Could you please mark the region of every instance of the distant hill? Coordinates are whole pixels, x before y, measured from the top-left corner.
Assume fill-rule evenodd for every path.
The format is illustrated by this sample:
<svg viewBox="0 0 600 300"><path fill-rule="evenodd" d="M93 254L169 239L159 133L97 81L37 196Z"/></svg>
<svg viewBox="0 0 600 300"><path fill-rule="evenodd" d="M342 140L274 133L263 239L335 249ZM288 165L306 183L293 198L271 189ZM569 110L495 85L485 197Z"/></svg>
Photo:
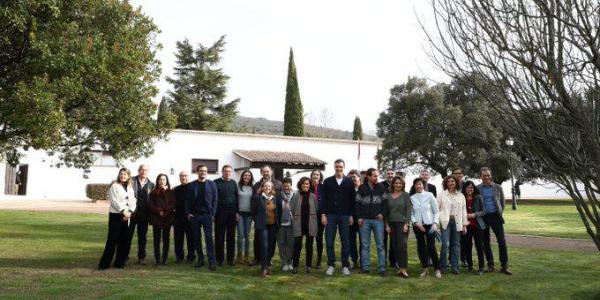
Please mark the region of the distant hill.
<svg viewBox="0 0 600 300"><path fill-rule="evenodd" d="M283 122L270 120L263 118L253 118L241 116L237 116L234 120L232 131L238 132L277 135L283 135ZM345 139L352 140L352 132L335 129L318 127L316 126L305 124L304 126L305 136L308 137L331 138L336 139ZM376 137L371 135L363 134L363 139L369 141L376 141Z"/></svg>

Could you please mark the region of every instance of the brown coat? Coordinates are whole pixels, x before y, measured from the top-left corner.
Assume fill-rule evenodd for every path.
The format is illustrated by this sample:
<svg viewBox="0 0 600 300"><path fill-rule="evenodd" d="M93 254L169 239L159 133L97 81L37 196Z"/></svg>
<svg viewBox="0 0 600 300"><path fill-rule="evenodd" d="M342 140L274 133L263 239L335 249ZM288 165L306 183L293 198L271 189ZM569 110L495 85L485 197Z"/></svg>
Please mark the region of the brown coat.
<svg viewBox="0 0 600 300"><path fill-rule="evenodd" d="M293 233L294 237L302 236L302 230L301 226L302 222L301 217L301 203L302 201L300 193L297 191L293 193L290 202L290 206L293 218L292 222L293 226ZM314 194L309 192L309 223L308 221L309 229L309 236L315 237L317 234L317 202Z"/></svg>
<svg viewBox="0 0 600 300"><path fill-rule="evenodd" d="M163 192L158 192L157 190L153 190L150 194L149 197L150 219L150 223L155 226L166 228L170 227L173 223L175 217L174 212L176 201L172 190L167 190ZM161 210L163 212L163 216L161 218L160 214Z"/></svg>

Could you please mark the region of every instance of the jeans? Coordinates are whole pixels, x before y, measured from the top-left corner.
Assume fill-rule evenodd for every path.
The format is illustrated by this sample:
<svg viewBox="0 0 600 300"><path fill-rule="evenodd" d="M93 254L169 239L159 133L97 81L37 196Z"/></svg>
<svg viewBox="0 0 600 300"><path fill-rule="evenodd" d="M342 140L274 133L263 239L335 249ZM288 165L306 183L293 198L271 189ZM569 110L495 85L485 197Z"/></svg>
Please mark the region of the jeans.
<svg viewBox="0 0 600 300"><path fill-rule="evenodd" d="M371 231L373 231L376 245L378 261L378 266L380 271L385 271L386 265L386 252L384 246L383 239L385 228L383 220L369 219L364 219L364 224L360 227L361 245L361 269L368 271L370 266L370 237Z"/></svg>
<svg viewBox="0 0 600 300"><path fill-rule="evenodd" d="M288 265L292 264L292 262L294 255L294 247L295 239L293 233L293 225L287 226L281 226L278 231L277 238L278 245L279 249L280 260L282 265Z"/></svg>
<svg viewBox="0 0 600 300"><path fill-rule="evenodd" d="M266 229L260 229L256 230L258 233L260 240L259 239L260 255L260 259L262 270L267 270L270 264L272 257L274 254L275 247L277 235L277 229L276 225L266 225Z"/></svg>
<svg viewBox="0 0 600 300"><path fill-rule="evenodd" d="M201 227L203 231L205 238L206 248L209 264L213 265L216 263L215 256L213 239L212 234L212 228L213 220L212 216L208 215L198 215L200 216L195 216L191 219L191 223L193 240L197 255L199 264L204 261L204 256L202 248L202 242Z"/></svg>
<svg viewBox="0 0 600 300"><path fill-rule="evenodd" d="M399 268L407 268L408 261L407 246L408 232L404 234L404 227L406 223L402 222L390 222L389 226L391 230L390 234L390 258L392 255L396 261Z"/></svg>
<svg viewBox="0 0 600 300"><path fill-rule="evenodd" d="M349 267L349 262L348 260L350 251L349 242L349 215L338 215L330 214L327 215L326 236L326 244L328 260L328 266L335 266L336 259L334 245L335 241L336 233L338 229L340 230L342 249L342 263L343 267Z"/></svg>
<svg viewBox="0 0 600 300"><path fill-rule="evenodd" d="M302 247L302 244L303 236L299 236L295 238L294 247L294 251L293 266L295 269L298 268L299 264ZM314 238L310 236L305 236L306 238L305 246L306 258L306 267L310 267L312 265L313 247L313 242Z"/></svg>
<svg viewBox="0 0 600 300"><path fill-rule="evenodd" d="M483 243L485 255L489 266L494 266L494 262L493 255L490 244L490 227L496 236L497 241L499 249L500 261L503 268L507 267L508 261L507 248L502 221L499 216L495 213L484 215L483 219L486 225L486 229L484 229L483 234Z"/></svg>
<svg viewBox="0 0 600 300"><path fill-rule="evenodd" d="M156 263L166 263L168 256L169 252L170 236L170 231L171 227L169 226L167 227L153 226L153 237L154 255ZM161 257L161 249L160 245L161 241L162 237L162 255Z"/></svg>
<svg viewBox="0 0 600 300"><path fill-rule="evenodd" d="M360 229L358 225L357 218L354 218L355 222L354 220L353 226L352 224L349 229L350 237L349 243L350 247L350 256L355 265L357 264L360 257L360 252L359 248L361 243L361 238L359 233ZM358 239L358 244L357 242Z"/></svg>
<svg viewBox="0 0 600 300"><path fill-rule="evenodd" d="M466 263L470 271L473 267L472 252L473 242L474 242L477 254L478 260L478 269L483 271L484 263L483 244L482 235L482 231L478 228L474 226L467 226L467 233L465 237L465 245L464 250Z"/></svg>
<svg viewBox="0 0 600 300"><path fill-rule="evenodd" d="M235 244L236 215L235 213L229 212L223 212L218 214L215 218L215 249L216 261L220 264L224 262L225 256L225 245L226 247L226 259L228 263L233 263L234 258Z"/></svg>
<svg viewBox="0 0 600 300"><path fill-rule="evenodd" d="M441 256L441 268L442 272L446 271L448 263L448 250L450 250L450 264L453 271L458 271L459 267L460 251L460 237L463 233L457 231L456 223L454 219L450 219L448 224L446 228L442 229L441 236L442 244L440 256Z"/></svg>
<svg viewBox="0 0 600 300"><path fill-rule="evenodd" d="M435 270L438 270L440 267L439 263L438 254L435 245L435 235L428 233L432 226L433 225L423 225L426 232L421 231L415 227L413 227L413 231L417 240L417 248L419 259L421 263L422 268L428 268L430 259Z"/></svg>
<svg viewBox="0 0 600 300"><path fill-rule="evenodd" d="M237 237L237 251L238 255L242 255L242 248L244 251L244 253L249 253L250 249L250 233L252 221L252 217L249 213L241 212L240 215L240 220L237 225L238 236Z"/></svg>
<svg viewBox="0 0 600 300"><path fill-rule="evenodd" d="M131 246L131 228L134 224L128 225L128 222L122 222L122 214L118 213L109 213L108 230L108 235L104 251L98 266L98 269L102 270L109 268L116 251L116 257L114 263L114 268L123 268Z"/></svg>
<svg viewBox="0 0 600 300"><path fill-rule="evenodd" d="M189 261L193 261L195 259L194 246L190 221L184 216L176 215L175 217L173 229L174 233L174 246L176 258L178 260L183 260L185 256L184 249L184 238L187 245L187 255L186 259Z"/></svg>

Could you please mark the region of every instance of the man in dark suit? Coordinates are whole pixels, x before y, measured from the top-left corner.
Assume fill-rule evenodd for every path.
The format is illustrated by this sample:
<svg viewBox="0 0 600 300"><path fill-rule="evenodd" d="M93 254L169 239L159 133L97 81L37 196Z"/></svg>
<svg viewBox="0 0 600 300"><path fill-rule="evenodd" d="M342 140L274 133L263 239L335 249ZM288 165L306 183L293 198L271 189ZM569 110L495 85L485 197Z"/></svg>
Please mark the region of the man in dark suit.
<svg viewBox="0 0 600 300"><path fill-rule="evenodd" d="M195 253L190 222L185 213L185 201L188 191L189 175L187 171L183 171L179 173L179 179L181 184L173 189L176 200L174 227L174 247L176 256L176 260L178 263L182 262L185 256L184 249L184 240L186 241L187 247L187 263L192 263L195 259Z"/></svg>
<svg viewBox="0 0 600 300"><path fill-rule="evenodd" d="M150 192L154 189L155 185L148 177L149 171L149 166L146 164L141 164L138 169L138 175L133 177L132 178L132 185L135 196L137 200L136 205L136 210L133 219L133 226L131 226L131 237L137 226L138 250L138 263L141 265L145 265L147 234L149 223L149 198Z"/></svg>
<svg viewBox="0 0 600 300"><path fill-rule="evenodd" d="M425 184L424 185L424 190L430 192L435 196L433 197L437 197L437 191L435 185L428 183L429 178L430 180L430 175L428 170L425 169L420 172L419 178L423 180ZM410 190L410 195L412 195L416 193L415 189L414 185L413 185Z"/></svg>
<svg viewBox="0 0 600 300"><path fill-rule="evenodd" d="M207 253L209 264L209 268L212 272L216 270L216 263L213 238L212 233L212 227L217 208L218 193L216 184L212 181L207 179L208 170L206 165L198 165L196 169L199 179L189 184L187 197L185 203L185 213L190 221L192 229L192 233L194 244L198 259L196 266L198 268L204 266L204 255L202 249L202 244L201 227L204 232Z"/></svg>

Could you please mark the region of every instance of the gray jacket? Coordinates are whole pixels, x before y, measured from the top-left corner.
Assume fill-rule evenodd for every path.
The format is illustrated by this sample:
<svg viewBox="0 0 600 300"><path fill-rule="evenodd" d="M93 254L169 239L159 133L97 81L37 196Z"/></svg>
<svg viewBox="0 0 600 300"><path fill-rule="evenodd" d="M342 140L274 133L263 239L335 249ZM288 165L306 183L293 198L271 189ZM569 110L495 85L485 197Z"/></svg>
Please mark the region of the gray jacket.
<svg viewBox="0 0 600 300"><path fill-rule="evenodd" d="M301 205L302 202L300 193L297 191L293 193L290 201L290 205L293 219L292 221L293 227L293 234L295 238L302 235ZM317 204L315 196L313 193L309 193L309 207L310 209L308 226L309 224L309 236L315 237L317 234Z"/></svg>
<svg viewBox="0 0 600 300"><path fill-rule="evenodd" d="M493 193L496 206L497 213L502 222L504 224L503 213L505 206L505 199L502 187L498 184L492 182ZM482 183L477 186L477 187L483 200L483 183Z"/></svg>

